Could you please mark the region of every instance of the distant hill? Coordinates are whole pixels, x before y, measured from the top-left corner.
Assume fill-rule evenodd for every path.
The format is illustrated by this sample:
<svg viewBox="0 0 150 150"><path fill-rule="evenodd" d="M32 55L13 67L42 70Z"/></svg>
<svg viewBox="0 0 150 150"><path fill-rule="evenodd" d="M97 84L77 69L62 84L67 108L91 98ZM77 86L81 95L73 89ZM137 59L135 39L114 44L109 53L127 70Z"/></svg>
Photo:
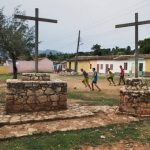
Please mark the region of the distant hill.
<svg viewBox="0 0 150 150"><path fill-rule="evenodd" d="M46 53L47 56L51 51L52 53L53 54L59 53L63 54L63 52L58 51L54 50L50 50L48 49L46 50L39 50L38 52L39 54L44 53Z"/></svg>

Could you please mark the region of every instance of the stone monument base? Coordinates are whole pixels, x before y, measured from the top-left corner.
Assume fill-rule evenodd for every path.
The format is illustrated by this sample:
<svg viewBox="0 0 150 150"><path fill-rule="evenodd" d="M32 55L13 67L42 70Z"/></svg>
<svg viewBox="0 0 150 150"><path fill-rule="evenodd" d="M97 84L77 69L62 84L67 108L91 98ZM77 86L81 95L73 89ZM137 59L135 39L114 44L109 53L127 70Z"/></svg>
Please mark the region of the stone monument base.
<svg viewBox="0 0 150 150"><path fill-rule="evenodd" d="M67 83L64 81L58 80L54 80L50 81L50 74L34 73L28 73L30 74L25 73L27 74L22 74L22 79L24 80L18 79L8 79L7 82L6 102L6 112L9 113L23 112L42 111L57 110L62 109L66 109L67 107Z"/></svg>
<svg viewBox="0 0 150 150"><path fill-rule="evenodd" d="M141 116L150 116L150 88L147 87L147 80L145 79L137 79L131 78L133 79L127 79L126 84L125 86L121 88L120 93L119 102L119 106L118 113L131 114Z"/></svg>

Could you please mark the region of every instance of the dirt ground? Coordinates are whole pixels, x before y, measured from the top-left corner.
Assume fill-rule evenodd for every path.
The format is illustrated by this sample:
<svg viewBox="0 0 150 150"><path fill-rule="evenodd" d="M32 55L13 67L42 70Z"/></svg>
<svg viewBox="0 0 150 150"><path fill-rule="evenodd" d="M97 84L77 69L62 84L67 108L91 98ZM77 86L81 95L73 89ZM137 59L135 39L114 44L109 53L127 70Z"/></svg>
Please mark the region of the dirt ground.
<svg viewBox="0 0 150 150"><path fill-rule="evenodd" d="M13 125L8 126L4 126L0 129L2 130L15 132L16 131L21 134L26 133L26 130L31 129L29 128L34 129L33 128L39 131L39 132L43 131L52 130L52 128L50 128L50 126L58 130L65 131L65 129L68 129L76 124L79 125L73 128L80 129L86 126L87 124L87 128L96 127L100 126L99 122L103 121L103 125L118 123L128 123L134 120L129 120L127 115L121 115L117 116L117 115L113 113L113 114L110 113L109 115L102 112L96 114L93 118L89 117L83 118L79 118L64 120L54 121L50 122L32 123L21 125L17 125L13 126ZM117 143L110 147L106 146L106 147L102 145L94 148L90 146L86 146L84 145L81 147L85 150L134 150L150 150L150 149L149 145L143 146L142 143L137 142L133 141L121 141ZM88 88L85 88L81 81L83 78L83 76L76 78L78 77L70 76L61 76L57 74L52 74L50 79L60 79L66 81L67 81L68 86L68 90L72 91L76 90L83 91L88 91ZM119 93L121 86L117 86L109 85L108 81L106 80L98 80L98 85L101 89L103 91L106 93L119 96ZM78 103L82 102L82 100L68 99L68 104ZM1 104L0 107L0 112L4 111L5 104ZM0 86L4 85L5 84L6 86L6 81L0 81ZM90 84L92 80L90 78ZM76 89L74 89L74 86L76 86ZM86 123L89 122L89 124ZM90 92L89 95L90 97ZM138 117L137 120L139 119Z"/></svg>
<svg viewBox="0 0 150 150"><path fill-rule="evenodd" d="M148 144L144 145L140 142L132 141L133 140L127 141L120 140L122 141L114 143L112 146L102 146L104 145L98 146L94 148L90 146L82 146L83 150L150 150L150 145Z"/></svg>
<svg viewBox="0 0 150 150"><path fill-rule="evenodd" d="M52 74L51 77L51 79L60 79L66 81L67 81L68 86L68 90L75 90L84 91L88 91L88 86L86 89L85 87L81 81L82 81L83 77L84 76L80 76L77 78L78 77L67 76L63 76L56 74ZM97 84L101 89L103 91L106 93L114 95L119 95L119 93L121 86L115 86L112 84L113 85L109 85L109 82L106 80L98 80ZM91 85L92 79L91 81L91 76L89 80L89 81ZM95 87L95 91L99 91L96 89ZM73 88L76 86L76 89Z"/></svg>

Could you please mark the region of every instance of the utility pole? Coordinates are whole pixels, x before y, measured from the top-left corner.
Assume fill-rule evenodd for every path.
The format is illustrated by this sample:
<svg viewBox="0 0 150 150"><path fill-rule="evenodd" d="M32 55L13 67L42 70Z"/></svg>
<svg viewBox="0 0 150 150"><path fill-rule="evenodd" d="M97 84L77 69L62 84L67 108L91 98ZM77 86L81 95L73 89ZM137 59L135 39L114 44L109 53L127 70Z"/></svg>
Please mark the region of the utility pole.
<svg viewBox="0 0 150 150"><path fill-rule="evenodd" d="M79 47L80 37L80 29L79 32L78 37L77 50L76 54L75 67L75 72L77 72L77 60Z"/></svg>

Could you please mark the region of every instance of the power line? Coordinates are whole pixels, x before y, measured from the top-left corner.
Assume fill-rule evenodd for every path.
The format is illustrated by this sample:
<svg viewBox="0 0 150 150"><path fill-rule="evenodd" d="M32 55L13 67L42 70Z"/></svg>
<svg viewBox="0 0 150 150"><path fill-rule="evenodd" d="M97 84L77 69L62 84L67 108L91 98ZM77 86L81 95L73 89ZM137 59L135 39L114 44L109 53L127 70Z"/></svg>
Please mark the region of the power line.
<svg viewBox="0 0 150 150"><path fill-rule="evenodd" d="M97 23L108 18L110 18L110 17L115 15L119 13L129 9L130 8L140 4L146 1L147 1L149 0L145 0L141 1L141 2L131 6L127 8L113 14L102 19L94 23L91 24L93 24ZM86 27L82 27L81 29L87 27L85 26ZM88 25L87 26L91 26L89 25Z"/></svg>
<svg viewBox="0 0 150 150"><path fill-rule="evenodd" d="M142 6L144 7L137 8L122 15L115 17L110 20L108 20L104 22L98 24L94 26L88 28L84 30L81 31L83 32L92 28L96 27L96 26L104 24L110 21L125 15L138 9L140 9L146 7L150 5L150 2L149 4Z"/></svg>
<svg viewBox="0 0 150 150"><path fill-rule="evenodd" d="M62 38L69 37L77 33L74 33L74 32L76 32L76 31L73 31L73 33L71 32L71 34L68 34L64 36L58 37L51 40L50 42L56 41L55 40L57 41L57 40L61 40ZM106 17L103 19L100 20L100 21L97 22L103 21L102 20L105 20L106 18L110 18L111 16L114 16L115 14L118 14L120 12L124 11L132 7L133 7L140 4L140 3L143 3L144 1L147 1L147 0L145 0L135 5L133 5L110 16ZM107 21L106 21L100 24L103 24L109 21L110 21L119 17L125 15L125 14L121 15L117 17ZM82 27L80 29L85 28L85 27L91 26L92 24L98 23L96 22L91 24L91 25L87 25L87 26ZM90 27L90 28L83 30L83 32L96 26ZM137 9L140 9L143 8L142 6L141 8L137 8ZM130 13L131 11L127 13L126 14ZM133 12L134 10L132 10ZM144 7L146 7L144 6ZM146 5L147 6L147 5ZM136 9L135 9L136 10ZM99 25L99 24L98 24ZM97 25L96 25L97 26Z"/></svg>

